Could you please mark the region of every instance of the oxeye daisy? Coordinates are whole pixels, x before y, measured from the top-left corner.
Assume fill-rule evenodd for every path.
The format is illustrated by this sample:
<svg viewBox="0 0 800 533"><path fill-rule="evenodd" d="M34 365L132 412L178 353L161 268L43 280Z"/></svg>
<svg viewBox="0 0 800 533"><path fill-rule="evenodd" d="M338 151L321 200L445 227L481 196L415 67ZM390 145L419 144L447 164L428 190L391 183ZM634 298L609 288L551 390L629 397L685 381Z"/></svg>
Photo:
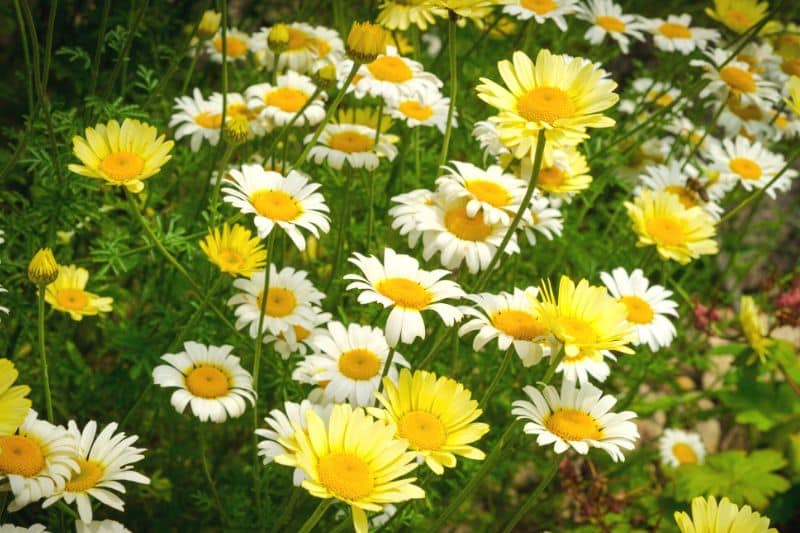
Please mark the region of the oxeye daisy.
<svg viewBox="0 0 800 533"><path fill-rule="evenodd" d="M549 240L553 240L557 236L561 236L563 229L563 216L560 209L561 201L559 197L547 197L542 195L540 191L536 190L534 194L529 208L530 212L530 217L523 218L518 230L525 234L528 241L531 245L535 245L537 241L536 234L537 232Z"/></svg>
<svg viewBox="0 0 800 533"><path fill-rule="evenodd" d="M235 28L228 28L226 32L225 46L226 60L230 62L246 60L249 49L250 35ZM215 36L206 43L206 50L211 60L217 63L222 63L223 40L222 33L220 29Z"/></svg>
<svg viewBox="0 0 800 533"><path fill-rule="evenodd" d="M321 185L314 183L309 183L309 179L298 171L292 170L284 177L278 172L264 170L262 166L255 164L244 164L240 170L232 168L225 179L230 185L222 188L225 201L236 207L244 214L255 214L254 221L260 238L266 238L276 226L284 230L295 245L301 251L305 249L306 243L300 229L306 230L319 239L320 232L327 233L330 229L328 213L329 209L323 196L317 191Z"/></svg>
<svg viewBox="0 0 800 533"><path fill-rule="evenodd" d="M36 523L26 527L18 526L11 524L4 524L0 525L0 533L48 533L45 525Z"/></svg>
<svg viewBox="0 0 800 533"><path fill-rule="evenodd" d="M76 533L133 533L118 521L108 520L94 521L88 523L78 520L75 523Z"/></svg>
<svg viewBox="0 0 800 533"><path fill-rule="evenodd" d="M285 23L289 35L288 46L277 57L277 65L275 64L276 54L266 45L273 28L263 28L258 32L254 33L250 42L258 61L269 70L276 70L282 72L289 70L304 74L312 73L319 65L331 63L337 64L344 58L344 44L339 34L333 29L322 26L314 26L301 22Z"/></svg>
<svg viewBox="0 0 800 533"><path fill-rule="evenodd" d="M278 126L284 126L294 119L295 126L316 125L325 117L323 94L319 95L309 102L316 89L310 78L289 70L286 74L278 76L276 84L262 83L250 86L245 92L249 107L259 112L260 116ZM303 112L297 119L293 117L305 106Z"/></svg>
<svg viewBox="0 0 800 533"><path fill-rule="evenodd" d="M708 159L712 162L710 168L720 173L720 179L737 180L746 190L761 189L767 186L778 172L784 167L785 161L782 155L771 152L758 142L752 142L743 136L738 136L734 139L725 139L720 143L711 144L707 153ZM765 191L771 198L775 198L778 192L787 191L791 186L793 178L797 175L796 171L789 169Z"/></svg>
<svg viewBox="0 0 800 533"><path fill-rule="evenodd" d="M114 119L105 124L98 124L93 128L89 127L85 128L85 138L77 135L72 138L73 152L82 164L68 164L69 170L83 176L100 179L114 186L123 186L133 193L141 192L144 187L143 181L158 173L163 165L171 159L169 153L174 145L174 141L166 141L163 134L157 137L158 132L155 127L134 119L125 119L121 125Z"/></svg>
<svg viewBox="0 0 800 533"><path fill-rule="evenodd" d="M326 125L319 137L316 145L309 151L309 158L319 164L325 161L332 169L341 170L346 162L352 168L364 168L368 170L375 170L379 165L381 157L385 157L391 162L397 155L398 151L394 144L396 137L383 133L377 134L374 128L357 124L331 124ZM313 134L309 134L303 141L307 143L313 139Z"/></svg>
<svg viewBox="0 0 800 533"><path fill-rule="evenodd" d="M163 354L162 359L169 364L157 366L153 371L154 383L164 388L175 388L171 398L171 403L178 413L183 413L187 406L191 405L192 413L202 422L210 421L218 423L241 416L246 409L247 402L254 406L256 397L252 385L252 375L240 366L239 358L231 354L232 346L209 346L191 341L186 341L182 352Z"/></svg>
<svg viewBox="0 0 800 533"><path fill-rule="evenodd" d="M29 411L32 401L26 397L30 392L30 388L26 385L13 385L19 375L14 365L10 360L3 358L0 361L0 436L10 435L15 433L17 429L24 421Z"/></svg>
<svg viewBox="0 0 800 533"><path fill-rule="evenodd" d="M636 99L640 101L638 105L649 104L654 107L665 107L671 105L681 94L681 90L666 83L655 81L647 77L639 77L632 84L633 90L636 94ZM619 111L626 113L633 113L637 107L637 103L633 100L627 99L620 102Z"/></svg>
<svg viewBox="0 0 800 533"><path fill-rule="evenodd" d="M76 503L81 521L88 523L92 521L92 498L117 510L124 511L124 501L113 492L125 493L125 487L119 482L124 481L143 484L150 484L149 478L133 470L133 464L144 459L143 449L131 446L138 440L138 436L115 432L119 426L115 423L109 424L97 435L97 422L91 420L81 431L73 420L67 426L73 440L73 459L77 462L79 469L70 474L63 489L44 501L41 507L46 508L62 499L68 504Z"/></svg>
<svg viewBox="0 0 800 533"><path fill-rule="evenodd" d="M395 118L404 120L408 127L413 128L421 126L436 127L440 132L444 133L447 123L447 117L450 99L444 96L436 89L432 87L427 87L419 90L410 95L404 95L395 100L388 101L388 110L390 115ZM457 124L457 112L454 111L452 122L454 128Z"/></svg>
<svg viewBox="0 0 800 533"><path fill-rule="evenodd" d="M578 387L574 381L564 378L560 392L553 386L545 386L541 392L533 387L527 386L523 389L531 401L519 400L513 403L512 413L522 420L528 420L523 429L525 433L537 435L537 444L544 446L554 443L554 451L560 455L570 448L583 455L587 454L590 448L598 448L607 452L614 462L624 461L623 449L632 450L639 435L636 425L630 421L636 417L636 413L629 411L615 413L610 411L617 401L612 395L603 395L601 390L588 383Z"/></svg>
<svg viewBox="0 0 800 533"><path fill-rule="evenodd" d="M761 136L765 134L769 131L768 116L768 111L756 105L742 103L737 97L729 97L718 119L718 124L723 127L727 135L732 137L737 135L744 134L752 136ZM715 139L708 135L703 146L704 151L707 151L710 145L715 143Z"/></svg>
<svg viewBox="0 0 800 533"><path fill-rule="evenodd" d="M73 436L62 427L37 418L37 413L31 409L15 434L0 436L0 481L7 482L14 499L8 506L9 511L16 511L31 503L51 496L56 492L63 489L71 473L79 468L73 457Z"/></svg>
<svg viewBox="0 0 800 533"><path fill-rule="evenodd" d="M365 256L356 252L350 260L364 275L346 274L343 279L353 280L346 289L359 291L358 302L362 304L379 303L385 308L392 308L386 323L386 338L390 346L395 347L399 341L407 344L412 342L417 338L425 338L425 327L422 317L422 311L430 310L437 313L446 326L452 326L461 319L462 313L454 306L443 302L443 300L463 297L464 293L457 283L442 279L451 273L446 270L429 271L421 269L416 258L403 254L398 254L390 248L384 248L383 261L374 256Z"/></svg>
<svg viewBox="0 0 800 533"><path fill-rule="evenodd" d="M661 463L673 467L677 467L684 464L702 464L706 455L706 451L699 434L678 429L665 429L658 442Z"/></svg>
<svg viewBox="0 0 800 533"><path fill-rule="evenodd" d="M267 333L264 338L266 343L274 341L274 350L281 355L284 360L288 359L292 354L297 353L304 356L308 353L309 343L313 336L324 331L323 325L328 323L332 318L331 313L325 312L320 308L312 305L310 314L304 314L303 322L311 326L307 328L299 324L291 324L294 335L288 337L282 333L274 336Z"/></svg>
<svg viewBox="0 0 800 533"><path fill-rule="evenodd" d="M515 0L503 8L503 12L513 16L521 20L528 20L532 18L539 24L543 24L548 20L552 20L562 32L567 32L567 24L564 16L574 14L579 8L578 0Z"/></svg>
<svg viewBox="0 0 800 533"><path fill-rule="evenodd" d="M658 49L669 52L678 52L687 55L696 49L704 51L710 43L719 41L720 35L716 30L690 26L693 18L689 14L669 15L666 20L658 18L646 20L646 28L653 36L655 45Z"/></svg>
<svg viewBox="0 0 800 533"><path fill-rule="evenodd" d="M489 155L498 157L509 154L509 150L505 146L500 140L496 125L490 121L479 121L475 123L472 133L473 137L478 141L483 151L484 159Z"/></svg>
<svg viewBox="0 0 800 533"><path fill-rule="evenodd" d="M707 54L710 60L691 60L690 65L701 67L705 72L702 77L710 81L701 94L701 96L714 93L721 102L725 102L732 98L741 105L754 105L762 108L766 108L780 100L780 95L775 84L765 79L758 74L750 70L750 65L744 62L736 60L727 62L729 53L724 50L716 49Z"/></svg>
<svg viewBox="0 0 800 533"><path fill-rule="evenodd" d="M653 352L670 345L676 334L675 326L666 315L678 316L677 310L678 304L670 299L672 292L659 285L651 285L641 269L635 269L629 275L623 267L618 267L609 274L605 272L600 273L601 279L613 297L622 302L627 309L627 321L633 324L638 339L632 343L636 345L647 344Z"/></svg>
<svg viewBox="0 0 800 533"><path fill-rule="evenodd" d="M243 119L247 121L248 129L247 139L251 139L257 136L262 136L272 130L274 126L271 122L260 117L258 110L252 109L248 106L246 98L241 93L228 93L225 99L225 107L223 104L223 95L220 93L215 93L210 96L209 101L212 108L221 110L226 107L226 123L235 118Z"/></svg>
<svg viewBox="0 0 800 533"><path fill-rule="evenodd" d="M551 194L568 202L578 193L589 188L592 182L592 176L589 174L590 170L585 157L576 148L567 148L563 150L554 150L553 155L553 165L542 165L536 183L536 187L545 193Z"/></svg>
<svg viewBox="0 0 800 533"><path fill-rule="evenodd" d="M266 304L264 308L263 329L275 336L280 335L290 343L296 342L297 326L309 331L313 329L317 314L316 309L325 295L316 289L308 279L306 272L288 267L278 270L274 264L270 264L270 273ZM236 305L235 314L237 318L236 324L237 330L247 326L250 336L255 339L258 335L258 325L263 303L263 291L265 279L264 271L253 273L249 279L239 278L234 283L234 287L242 291L229 299L227 304L231 306Z"/></svg>
<svg viewBox="0 0 800 533"><path fill-rule="evenodd" d="M55 310L68 313L73 320L80 321L85 316L93 316L103 312L108 312L112 311L113 298L99 296L85 290L89 277L88 270L74 265L60 265L57 279L47 286L45 293L45 301L51 305Z"/></svg>
<svg viewBox="0 0 800 533"><path fill-rule="evenodd" d="M674 194L666 191L657 191L643 190L632 202L625 202L625 207L632 222L633 228L638 237L637 246L646 246L655 245L660 256L665 260L674 260L681 264L686 264L702 255L713 255L719 251L715 240L716 230L714 219L698 205L687 209Z"/></svg>
<svg viewBox="0 0 800 533"><path fill-rule="evenodd" d="M231 275L248 277L258 270L262 269L266 262L266 251L260 239L254 237L248 229L238 224L231 226L224 222L222 229L214 228L199 245L210 261L219 267L220 271Z"/></svg>
<svg viewBox="0 0 800 533"><path fill-rule="evenodd" d="M545 161L550 162L553 148L576 145L588 137L586 127L612 127L616 122L600 113L618 102L618 95L613 92L618 84L604 77L606 72L581 58L568 59L564 56L552 54L549 50L543 49L538 52L535 64L525 53L518 51L513 54L513 62L505 60L498 62L498 68L507 88L485 78L481 78L481 84L477 87L478 97L501 112L490 120L496 123L500 140L517 158L534 157L539 129L546 131Z"/></svg>
<svg viewBox="0 0 800 533"><path fill-rule="evenodd" d="M774 341L768 337L769 333L768 323L766 319L762 314L758 306L753 298L749 296L742 296L740 300L739 318L739 322L748 344L750 345L762 361L764 360L770 347Z"/></svg>
<svg viewBox="0 0 800 533"><path fill-rule="evenodd" d="M713 0L714 7L705 7L705 12L708 16L724 25L738 34L744 33L764 18L767 14L769 7L769 3L765 1L753 0ZM776 22L768 22L766 27L761 30L762 34L775 31Z"/></svg>
<svg viewBox="0 0 800 533"><path fill-rule="evenodd" d="M772 125L772 131L771 138L776 141L794 139L800 136L800 118L793 113L783 112L776 110L769 110L767 114Z"/></svg>
<svg viewBox="0 0 800 533"><path fill-rule="evenodd" d="M413 484L415 478L402 478L416 467L415 453L408 450L406 441L394 439L394 430L391 426L366 414L362 408L354 409L345 403L333 407L327 426L313 410L306 411L307 428L303 430L298 423L294 423L297 452L276 456L275 461L280 464L300 468L308 478L301 485L313 496L320 498L334 498L350 505L355 529L358 533L366 533L368 526L366 511L380 512L384 505L424 497L424 490Z"/></svg>
<svg viewBox="0 0 800 533"><path fill-rule="evenodd" d="M714 496L705 497L697 496L692 501L692 517L684 512L674 512L674 518L681 533L711 533L724 532L737 533L741 532L754 533L778 533L777 528L770 528L770 519L752 511L749 505L740 508L725 497L718 504Z"/></svg>
<svg viewBox="0 0 800 533"><path fill-rule="evenodd" d="M170 118L169 127L177 127L174 135L176 140L190 136L190 147L193 152L198 152L203 140L207 140L211 146L215 146L219 143L222 121L221 108L216 107L209 101L205 99L199 89L195 88L192 96L176 97L174 107L176 111Z"/></svg>
<svg viewBox="0 0 800 533"><path fill-rule="evenodd" d="M412 25L416 26L422 31L427 30L429 24L434 24L436 16L442 17L446 16L443 9L432 6L430 0L383 0L380 6L381 10L378 15L376 22L388 30L396 30L405 31Z"/></svg>
<svg viewBox="0 0 800 533"><path fill-rule="evenodd" d="M538 291L534 286L522 290L515 287L513 293L502 292L498 294L485 293L465 296L478 308L463 306L461 309L466 316L472 317L459 328L459 336L478 331L473 341L473 350L479 351L496 337L499 350L506 350L512 345L525 367L529 367L539 362L543 356L552 355L548 332L541 321L534 303Z"/></svg>
<svg viewBox="0 0 800 533"><path fill-rule="evenodd" d="M422 234L418 224L420 213L428 213L428 208L435 200L436 194L432 191L425 189L418 189L395 196L390 200L394 203L398 204L389 209L389 215L393 217L392 228L397 230L402 235L407 237L410 249L416 247Z"/></svg>
<svg viewBox="0 0 800 533"><path fill-rule="evenodd" d="M579 5L577 9L577 17L588 22L592 25L583 36L590 44L599 45L607 35L616 42L624 54L628 53L631 38L638 41L644 41L643 31L645 26L639 16L623 14L621 6L609 0L588 0L587 5Z"/></svg>
<svg viewBox="0 0 800 533"><path fill-rule="evenodd" d="M378 56L374 61L361 65L356 76L356 81L349 86L348 91L352 91L358 99L367 96L381 97L386 101L396 101L406 96L412 96L416 93L431 90L437 90L443 86L442 82L434 75L425 71L421 63L399 55L396 48L390 46L386 48L386 53ZM339 65L340 79L344 79L351 69L353 64L351 60L344 60Z"/></svg>
<svg viewBox="0 0 800 533"><path fill-rule="evenodd" d="M683 166L680 162L674 161L668 165L650 165L644 169L644 173L639 176L641 187L635 190L635 194L642 190L665 191L675 196L685 208L699 206L717 221L724 210L716 201L711 200L712 193L716 199L722 197L727 186L706 187L703 179L699 178L698 171L691 165Z"/></svg>

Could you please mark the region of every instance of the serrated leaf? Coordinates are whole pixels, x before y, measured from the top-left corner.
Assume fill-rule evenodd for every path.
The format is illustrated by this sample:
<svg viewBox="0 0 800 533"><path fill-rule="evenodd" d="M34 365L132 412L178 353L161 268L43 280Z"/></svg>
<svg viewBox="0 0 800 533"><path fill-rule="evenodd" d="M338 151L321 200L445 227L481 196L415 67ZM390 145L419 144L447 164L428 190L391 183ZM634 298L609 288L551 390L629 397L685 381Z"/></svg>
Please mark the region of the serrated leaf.
<svg viewBox="0 0 800 533"><path fill-rule="evenodd" d="M738 423L752 425L760 431L767 431L782 423L800 411L800 403L787 385L783 384L769 384L750 382L741 382L737 391L731 392L720 392L718 396L722 403L736 413L735 419Z"/></svg>

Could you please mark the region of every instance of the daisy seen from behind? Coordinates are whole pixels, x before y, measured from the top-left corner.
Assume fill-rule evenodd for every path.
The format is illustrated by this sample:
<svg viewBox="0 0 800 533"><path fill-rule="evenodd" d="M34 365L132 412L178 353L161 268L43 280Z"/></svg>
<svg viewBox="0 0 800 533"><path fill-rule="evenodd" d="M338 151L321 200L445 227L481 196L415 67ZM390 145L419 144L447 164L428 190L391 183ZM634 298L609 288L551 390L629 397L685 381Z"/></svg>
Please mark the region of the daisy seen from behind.
<svg viewBox="0 0 800 533"><path fill-rule="evenodd" d="M72 265L59 265L59 271L57 279L46 287L45 296L45 301L51 305L55 310L68 313L73 320L80 321L85 316L93 316L102 312L106 313L112 311L113 298L100 296L84 290L89 280L89 274L86 269Z"/></svg>
<svg viewBox="0 0 800 533"><path fill-rule="evenodd" d="M678 429L665 429L658 442L661 463L673 467L677 467L684 464L703 464L706 453L705 447L698 433L686 431Z"/></svg>

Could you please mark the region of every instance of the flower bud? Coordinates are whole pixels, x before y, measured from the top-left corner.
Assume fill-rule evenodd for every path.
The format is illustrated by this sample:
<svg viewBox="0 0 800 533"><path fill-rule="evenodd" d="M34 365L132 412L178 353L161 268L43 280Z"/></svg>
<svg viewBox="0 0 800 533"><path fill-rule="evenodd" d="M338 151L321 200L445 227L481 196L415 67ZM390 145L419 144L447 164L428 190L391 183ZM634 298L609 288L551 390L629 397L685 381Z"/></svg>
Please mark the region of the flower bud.
<svg viewBox="0 0 800 533"><path fill-rule="evenodd" d="M356 62L367 63L374 61L379 55L384 53L388 40L388 36L384 29L378 25L367 22L360 23L354 22L349 33L345 47L347 55Z"/></svg>
<svg viewBox="0 0 800 533"><path fill-rule="evenodd" d="M249 133L249 124L247 118L243 116L233 116L227 119L223 129L223 139L230 144L235 145L243 144L248 139Z"/></svg>
<svg viewBox="0 0 800 533"><path fill-rule="evenodd" d="M330 63L323 66L313 73L311 77L313 82L322 90L326 90L333 87L337 81L337 76L336 67Z"/></svg>
<svg viewBox="0 0 800 533"><path fill-rule="evenodd" d="M212 10L206 10L203 14L202 18L198 27L198 36L204 40L208 39L215 35L220 28L221 14Z"/></svg>
<svg viewBox="0 0 800 533"><path fill-rule="evenodd" d="M290 37L289 29L287 25L280 23L272 27L267 38L267 42L270 49L273 53L280 53L284 51L288 48Z"/></svg>
<svg viewBox="0 0 800 533"><path fill-rule="evenodd" d="M47 285L53 282L57 279L59 272L59 266L50 248L41 248L34 256L31 260L28 267L28 276L30 281L38 285Z"/></svg>

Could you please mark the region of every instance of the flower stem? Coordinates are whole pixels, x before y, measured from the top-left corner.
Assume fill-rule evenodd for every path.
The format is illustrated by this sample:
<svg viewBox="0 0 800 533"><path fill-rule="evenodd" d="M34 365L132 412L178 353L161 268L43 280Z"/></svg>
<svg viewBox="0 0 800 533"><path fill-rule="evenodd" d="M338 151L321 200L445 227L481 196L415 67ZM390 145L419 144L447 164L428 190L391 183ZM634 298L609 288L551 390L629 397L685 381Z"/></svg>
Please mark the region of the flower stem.
<svg viewBox="0 0 800 533"><path fill-rule="evenodd" d="M726 103L722 103L715 112L707 126L703 134L700 138L691 148L689 153L681 166L682 171L695 155L707 137L714 128L721 114L726 107Z"/></svg>
<svg viewBox="0 0 800 533"><path fill-rule="evenodd" d="M563 359L565 354L564 349L562 345L557 354L553 357L551 357L550 363L541 382L545 384L549 383L553 377L555 373L557 368Z"/></svg>
<svg viewBox="0 0 800 533"><path fill-rule="evenodd" d="M352 185L351 184L350 176L345 175L344 191L343 200L340 205L341 215L337 229L336 244L334 259L331 270L330 276L327 283L325 291L327 294L338 271L344 246L345 234L349 219L351 206L350 197ZM349 169L349 164L342 168Z"/></svg>
<svg viewBox="0 0 800 533"><path fill-rule="evenodd" d="M225 169L236 147L235 143L228 143L228 144L218 167L217 177L212 194L209 205L212 215L212 226L215 222L217 217L217 211L221 186L225 173Z"/></svg>
<svg viewBox="0 0 800 533"><path fill-rule="evenodd" d="M45 318L45 307L44 305L45 285L39 285L37 298L38 304L38 337L41 369L43 377L44 393L47 417L50 423L54 423L54 418L50 385L48 366L46 354L45 339L45 330L44 326Z"/></svg>
<svg viewBox="0 0 800 533"><path fill-rule="evenodd" d="M306 101L303 105L292 117L288 123L284 125L272 141L265 157L265 161L268 161L273 156L275 148L280 141L285 138L286 135L289 130L304 113L307 108L313 103L322 91L321 87L316 87L313 93Z"/></svg>
<svg viewBox="0 0 800 533"><path fill-rule="evenodd" d="M415 183L419 183L421 174L421 158L420 147L421 127L417 126L419 127L414 128L414 145L415 167Z"/></svg>
<svg viewBox="0 0 800 533"><path fill-rule="evenodd" d="M379 393L383 391L383 379L387 376L393 360L394 356L396 352L396 347L391 347L388 354L386 359L377 391Z"/></svg>
<svg viewBox="0 0 800 533"><path fill-rule="evenodd" d="M519 507L517 511L511 519L502 530L503 533L510 533L519 522L523 518L527 515L535 504L542 491L547 487L554 477L558 469L559 463L558 455L551 464L550 468L545 471L537 486L528 497L523 505Z"/></svg>
<svg viewBox="0 0 800 533"><path fill-rule="evenodd" d="M319 521L327 510L329 506L333 503L333 499L332 498L326 499L321 502L320 503L312 514L306 521L301 528L298 533L307 533L311 532L314 527Z"/></svg>
<svg viewBox="0 0 800 533"><path fill-rule="evenodd" d="M192 77L195 67L202 50L203 42L202 40L198 40L198 42L195 47L193 56L191 60L183 82L181 86L181 90L179 94L185 95Z"/></svg>
<svg viewBox="0 0 800 533"><path fill-rule="evenodd" d="M505 352L500 366L488 388L486 390L479 404L479 408L484 408L486 404L491 397L498 384L508 367L511 359L511 354L514 349L513 343Z"/></svg>
<svg viewBox="0 0 800 533"><path fill-rule="evenodd" d="M456 27L457 15L452 11L450 11L448 25L448 45L450 76L450 100L448 110L446 126L441 152L437 166L436 171L446 163L452 130L452 124L457 96L457 71L456 48Z"/></svg>
<svg viewBox="0 0 800 533"><path fill-rule="evenodd" d="M223 527L227 521L227 518L214 480L211 473L207 456L207 446L205 434L205 428L203 424L200 424L198 433L200 444L201 459L205 476L210 488L218 510Z"/></svg>

